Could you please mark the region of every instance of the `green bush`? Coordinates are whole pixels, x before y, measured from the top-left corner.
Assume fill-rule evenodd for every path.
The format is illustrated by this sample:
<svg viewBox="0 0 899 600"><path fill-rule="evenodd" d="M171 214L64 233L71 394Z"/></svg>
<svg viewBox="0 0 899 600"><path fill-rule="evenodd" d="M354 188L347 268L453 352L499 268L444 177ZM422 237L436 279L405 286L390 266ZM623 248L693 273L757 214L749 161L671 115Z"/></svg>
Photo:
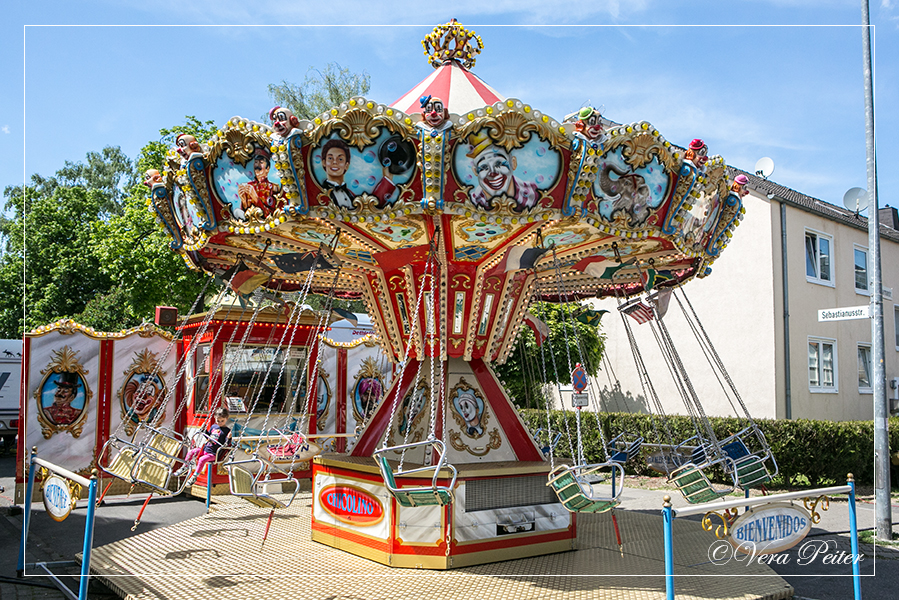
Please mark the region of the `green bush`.
<svg viewBox="0 0 899 600"><path fill-rule="evenodd" d="M854 473L857 483L864 485L874 484L873 421L852 421L838 422L801 419L793 420L769 420L757 419L757 423L765 435L779 466L779 482L789 486L798 484L814 486L844 484L847 473ZM674 441L681 441L696 434L693 424L688 416L672 415L663 419L645 414L621 413L600 413L599 418L606 441L622 432L642 436L646 442L666 443L668 439L665 424ZM581 427L586 459L590 462L601 462L605 459L594 413L584 412L581 419ZM551 429L555 432L562 431L563 435L555 451L557 456L567 458L571 456L566 430L566 421L572 437L572 445L576 445L576 417L572 411L550 411ZM710 421L717 438L722 439L745 428L746 422L740 419L711 417ZM532 431L548 426L545 410L524 410L520 413ZM899 418L891 418L889 426L891 452L899 451ZM645 475L658 474L641 461L630 461L626 470L632 474Z"/></svg>

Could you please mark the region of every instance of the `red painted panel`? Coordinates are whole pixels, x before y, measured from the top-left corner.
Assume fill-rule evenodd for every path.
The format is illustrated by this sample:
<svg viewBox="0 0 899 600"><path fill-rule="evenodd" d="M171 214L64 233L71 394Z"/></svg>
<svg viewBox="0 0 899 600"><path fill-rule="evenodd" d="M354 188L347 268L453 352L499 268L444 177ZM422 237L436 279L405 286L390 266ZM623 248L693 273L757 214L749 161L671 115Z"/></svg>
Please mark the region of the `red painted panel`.
<svg viewBox="0 0 899 600"><path fill-rule="evenodd" d="M345 348L338 348L337 355L337 375L335 399L336 420L335 433L346 433L347 423L347 406L348 402L347 393L347 372L348 350ZM346 438L337 438L336 447L337 452L344 453L346 449Z"/></svg>

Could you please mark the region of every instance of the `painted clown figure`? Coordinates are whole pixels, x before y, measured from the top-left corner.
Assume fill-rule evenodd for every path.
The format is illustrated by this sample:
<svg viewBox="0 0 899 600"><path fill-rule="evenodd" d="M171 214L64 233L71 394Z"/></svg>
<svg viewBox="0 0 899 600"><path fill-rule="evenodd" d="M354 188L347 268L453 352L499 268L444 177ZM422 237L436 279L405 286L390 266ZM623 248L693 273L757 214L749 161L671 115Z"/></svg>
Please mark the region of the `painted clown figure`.
<svg viewBox="0 0 899 600"><path fill-rule="evenodd" d="M504 196L513 199L518 212L531 209L536 206L539 197L536 184L518 179L512 174L517 166L517 160L509 151L492 143L486 130L469 135L469 152L465 155L471 159L471 165L479 183L470 191L470 199L477 207L489 209L493 208L493 198Z"/></svg>

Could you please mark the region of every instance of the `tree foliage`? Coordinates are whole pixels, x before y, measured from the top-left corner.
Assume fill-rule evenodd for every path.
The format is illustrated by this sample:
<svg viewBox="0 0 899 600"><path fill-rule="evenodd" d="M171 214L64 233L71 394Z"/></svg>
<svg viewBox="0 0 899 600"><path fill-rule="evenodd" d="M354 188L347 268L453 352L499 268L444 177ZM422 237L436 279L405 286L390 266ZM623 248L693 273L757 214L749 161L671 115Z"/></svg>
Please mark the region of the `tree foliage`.
<svg viewBox="0 0 899 600"><path fill-rule="evenodd" d="M335 62L329 63L321 70L310 67L302 84L298 85L285 80L278 84L270 84L267 91L275 104L289 108L299 119L311 119L352 97L365 95L370 90L370 76L367 72L355 73Z"/></svg>
<svg viewBox="0 0 899 600"><path fill-rule="evenodd" d="M524 324L514 348L505 364L494 367L509 394L520 408L541 408L545 405L544 384L571 384L571 370L576 363L582 363L590 376L597 375L606 339L595 325L587 325L576 320L573 316L578 309L586 306L579 303L559 304L539 301L530 308L531 312L548 325L551 335L539 348L532 330Z"/></svg>
<svg viewBox="0 0 899 600"><path fill-rule="evenodd" d="M213 124L188 117L186 124L160 131L160 139L147 143L134 163L116 146L87 154L86 162L68 163L51 178L33 175L30 185L8 187L4 192L6 217L0 219L3 246L0 258L0 282L5 292L0 298L0 337L19 337L26 330L66 317L102 330L112 331L134 326L152 317L155 304L174 305L186 311L198 294L205 276L189 270L179 256L170 249L168 237L157 227L147 205L149 191L139 182L144 169L161 167L166 152L178 133L189 133L206 140L214 131Z"/></svg>

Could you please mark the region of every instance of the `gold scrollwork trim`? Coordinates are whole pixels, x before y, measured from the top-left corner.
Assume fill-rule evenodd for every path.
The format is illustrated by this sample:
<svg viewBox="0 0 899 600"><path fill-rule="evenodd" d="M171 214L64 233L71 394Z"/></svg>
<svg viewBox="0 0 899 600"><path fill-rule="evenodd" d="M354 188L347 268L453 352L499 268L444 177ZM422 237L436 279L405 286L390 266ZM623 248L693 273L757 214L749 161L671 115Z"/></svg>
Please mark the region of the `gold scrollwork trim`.
<svg viewBox="0 0 899 600"><path fill-rule="evenodd" d="M702 526L705 531L714 531L716 538L721 540L726 539L729 533L729 528L738 517L738 508L724 509L722 513L711 511L705 514L702 520ZM717 525L713 522L712 517L716 517L722 522Z"/></svg>
<svg viewBox="0 0 899 600"><path fill-rule="evenodd" d="M830 501L829 497L825 495L821 495L816 498L803 498L804 507L809 511L811 523L815 524L819 523L821 519L821 515L815 510L820 507L821 511L826 511L829 509Z"/></svg>
<svg viewBox="0 0 899 600"><path fill-rule="evenodd" d="M214 165L225 152L237 163L244 165L250 160L255 151L255 144L269 150L271 143L271 129L266 125L253 122L234 116L223 129L207 143L208 150L205 158L208 165Z"/></svg>
<svg viewBox="0 0 899 600"><path fill-rule="evenodd" d="M461 140L470 134L486 128L488 136L498 145L510 151L514 148L522 147L530 138L532 133L536 133L541 139L549 141L555 148L571 146L569 140L561 133L542 120L537 120L520 112L516 109L510 108L497 115L478 117L468 121L459 128L458 136Z"/></svg>
<svg viewBox="0 0 899 600"><path fill-rule="evenodd" d="M63 335L71 335L78 332L94 339L117 339L126 337L135 333L144 338L149 338L157 335L166 340L171 342L173 335L148 323L118 332L99 332L93 328L82 325L71 319L62 319L53 323L41 326L25 334L28 337L35 337L56 331Z"/></svg>
<svg viewBox="0 0 899 600"><path fill-rule="evenodd" d="M653 156L657 156L661 164L670 172L678 172L682 160L677 158L664 144L657 135L653 135L650 130L655 131L650 127L646 130L639 129L624 135L613 136L607 146L607 153L613 151L623 145L622 154L626 162L634 168L642 168L652 161Z"/></svg>
<svg viewBox="0 0 899 600"><path fill-rule="evenodd" d="M372 143L379 135L381 127L385 127L392 133L397 133L402 135L404 139L411 139L413 132L411 126L403 124L395 119L385 115L371 115L368 111L361 109L350 109L341 116L328 120L313 130L310 137L314 145L318 145L323 138L336 131L341 138L360 149Z"/></svg>
<svg viewBox="0 0 899 600"><path fill-rule="evenodd" d="M453 289L471 289L471 279L469 275L465 274L457 274L452 277Z"/></svg>
<svg viewBox="0 0 899 600"><path fill-rule="evenodd" d="M460 452L464 451L474 456L481 457L487 455L491 449L500 449L502 442L501 437L497 428L493 428L489 433L489 437L487 445L483 447L477 447L473 448L467 445L462 439L460 432L451 429L449 435L451 446L456 450Z"/></svg>

